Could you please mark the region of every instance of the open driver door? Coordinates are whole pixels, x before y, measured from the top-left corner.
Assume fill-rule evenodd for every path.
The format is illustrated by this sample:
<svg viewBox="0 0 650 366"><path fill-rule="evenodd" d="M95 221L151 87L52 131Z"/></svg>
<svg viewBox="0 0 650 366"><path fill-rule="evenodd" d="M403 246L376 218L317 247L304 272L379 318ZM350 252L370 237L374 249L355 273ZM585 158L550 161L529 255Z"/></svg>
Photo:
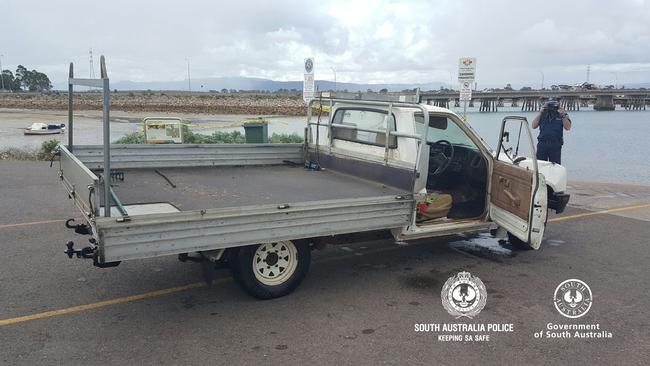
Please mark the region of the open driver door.
<svg viewBox="0 0 650 366"><path fill-rule="evenodd" d="M513 236L534 249L539 249L543 237L547 216L547 192L546 183L543 175L539 174L532 132L525 117L505 117L502 122L498 147L495 155L491 178L489 217Z"/></svg>

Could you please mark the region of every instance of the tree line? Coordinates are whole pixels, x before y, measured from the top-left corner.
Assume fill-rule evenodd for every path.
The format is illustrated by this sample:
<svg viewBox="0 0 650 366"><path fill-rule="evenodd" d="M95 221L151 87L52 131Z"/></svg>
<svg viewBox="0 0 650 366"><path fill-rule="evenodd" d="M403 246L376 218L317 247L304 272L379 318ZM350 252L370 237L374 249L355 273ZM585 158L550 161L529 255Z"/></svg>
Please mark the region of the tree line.
<svg viewBox="0 0 650 366"><path fill-rule="evenodd" d="M36 70L29 70L22 65L18 65L15 74L8 70L2 70L2 82L0 86L1 89L3 84L5 90L18 91L42 92L51 90L52 86L51 82L47 75Z"/></svg>

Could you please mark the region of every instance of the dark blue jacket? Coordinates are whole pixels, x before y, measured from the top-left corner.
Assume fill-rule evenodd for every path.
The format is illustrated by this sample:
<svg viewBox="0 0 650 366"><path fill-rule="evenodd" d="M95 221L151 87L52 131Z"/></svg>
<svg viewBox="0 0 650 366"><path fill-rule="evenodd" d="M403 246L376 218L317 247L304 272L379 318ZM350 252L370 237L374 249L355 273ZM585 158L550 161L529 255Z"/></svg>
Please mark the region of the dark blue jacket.
<svg viewBox="0 0 650 366"><path fill-rule="evenodd" d="M546 142L550 143L554 142L561 143L563 142L563 130L564 130L562 118L559 113L555 112L547 112L541 117L539 127L540 131L538 137L538 141Z"/></svg>

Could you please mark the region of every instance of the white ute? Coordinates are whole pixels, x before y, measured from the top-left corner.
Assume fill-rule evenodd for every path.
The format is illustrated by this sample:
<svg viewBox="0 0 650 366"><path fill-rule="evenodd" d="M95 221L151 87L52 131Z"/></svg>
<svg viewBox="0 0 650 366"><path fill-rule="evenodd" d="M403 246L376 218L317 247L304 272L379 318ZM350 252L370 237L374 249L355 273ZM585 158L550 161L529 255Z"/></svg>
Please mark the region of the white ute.
<svg viewBox="0 0 650 366"><path fill-rule="evenodd" d="M308 272L312 249L338 241L346 241L361 232L392 234L397 241L499 229L513 243L538 250L542 241L549 207L561 211L567 202L565 169L559 165L536 161L531 129L524 117L507 117L502 121L501 136L495 151L491 150L466 122L449 110L419 103L342 99L323 93L318 99L321 111L329 104L329 115L308 116L304 144L158 145L109 145L108 107L104 106L104 146L74 146L72 116L68 145L59 147L61 181L82 215L84 223L66 222L66 226L90 237L88 246L78 250L69 241L65 253L70 257L90 258L97 267L116 267L121 261L175 255L181 260L227 265L242 288L256 298L267 299L286 295L296 288ZM103 63L104 101L110 91Z"/></svg>

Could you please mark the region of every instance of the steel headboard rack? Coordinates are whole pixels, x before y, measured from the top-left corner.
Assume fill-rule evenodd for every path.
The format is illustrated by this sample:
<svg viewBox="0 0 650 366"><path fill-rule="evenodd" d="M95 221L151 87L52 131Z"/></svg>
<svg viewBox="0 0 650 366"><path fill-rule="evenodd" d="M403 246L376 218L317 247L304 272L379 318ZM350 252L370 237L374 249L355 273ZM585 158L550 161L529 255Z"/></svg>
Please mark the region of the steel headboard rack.
<svg viewBox="0 0 650 366"><path fill-rule="evenodd" d="M104 162L103 171L103 175L100 182L103 186L104 212L104 217L110 217L111 201L110 176L110 126L109 122L110 106L110 94L109 79L107 75L104 55L100 56L100 66L101 74L99 79L79 78L74 77L73 63L71 61L69 69L68 92L68 150L73 153L74 140L73 139L73 85L101 88L102 92L103 105L102 112L103 134L103 158Z"/></svg>

